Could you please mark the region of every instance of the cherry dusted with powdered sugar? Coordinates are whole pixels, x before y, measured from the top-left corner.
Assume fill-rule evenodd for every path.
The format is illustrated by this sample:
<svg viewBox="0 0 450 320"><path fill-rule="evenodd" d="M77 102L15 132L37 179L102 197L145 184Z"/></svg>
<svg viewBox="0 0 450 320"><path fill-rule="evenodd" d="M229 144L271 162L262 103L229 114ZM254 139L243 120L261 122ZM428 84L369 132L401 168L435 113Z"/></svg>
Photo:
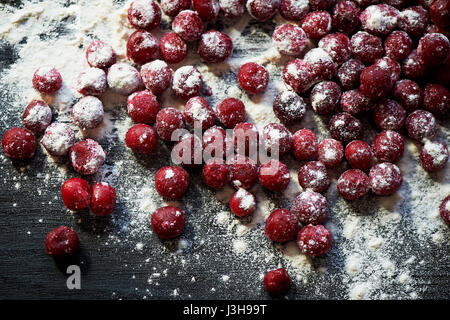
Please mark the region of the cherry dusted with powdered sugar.
<svg viewBox="0 0 450 320"><path fill-rule="evenodd" d="M99 40L95 40L91 42L86 51L86 57L87 61L90 66L95 68L106 69L110 67L116 63L116 53L112 47L108 44Z"/></svg>
<svg viewBox="0 0 450 320"><path fill-rule="evenodd" d="M83 98L72 107L71 114L72 119L74 124L83 130L88 129L93 129L99 126L103 121L104 117L104 113L103 104L98 98L92 96L88 96Z"/></svg>
<svg viewBox="0 0 450 320"><path fill-rule="evenodd" d="M299 95L292 91L281 91L275 98L273 102L273 110L276 116L281 122L286 124L290 124L301 121L306 113L306 104L303 99Z"/></svg>
<svg viewBox="0 0 450 320"><path fill-rule="evenodd" d="M204 98L200 97L191 97L187 102L185 106L184 112L184 116L188 124L193 128L197 126L204 130L210 128L215 122L217 118L216 114L212 108Z"/></svg>
<svg viewBox="0 0 450 320"><path fill-rule="evenodd" d="M262 135L262 143L264 147L269 154L273 156L277 153L282 156L290 152L292 148L293 143L293 139L292 135L288 129L282 124L278 123L269 123L263 128Z"/></svg>
<svg viewBox="0 0 450 320"><path fill-rule="evenodd" d="M270 214L266 221L265 226L265 234L271 241L283 243L292 240L297 235L298 229L298 219L294 213L286 209L277 209Z"/></svg>
<svg viewBox="0 0 450 320"><path fill-rule="evenodd" d="M246 122L246 112L244 103L240 100L235 98L226 98L219 103L216 107L216 113L219 120L226 128L233 129L238 123Z"/></svg>
<svg viewBox="0 0 450 320"><path fill-rule="evenodd" d="M90 204L89 206L92 213L97 216L106 216L111 215L114 211L116 204L116 190L106 182L101 182L92 186L91 193Z"/></svg>
<svg viewBox="0 0 450 320"><path fill-rule="evenodd" d="M356 169L350 169L341 174L337 182L337 189L339 193L344 199L349 200L355 200L360 198L367 194L370 188L369 185L369 179L367 175L363 171Z"/></svg>
<svg viewBox="0 0 450 320"><path fill-rule="evenodd" d="M154 60L158 58L159 52L159 40L150 33L144 30L136 30L129 38L127 44L127 57L131 60L138 64L142 65L149 62Z"/></svg>
<svg viewBox="0 0 450 320"><path fill-rule="evenodd" d="M250 189L256 182L258 178L258 171L257 164L251 159L238 154L234 158L230 160L229 165L231 176L230 175L231 185L235 188L239 188Z"/></svg>
<svg viewBox="0 0 450 320"><path fill-rule="evenodd" d="M45 130L51 123L52 119L52 113L51 109L48 104L43 101L39 100L34 100L29 103L24 112L22 118L23 125L29 130L36 132L41 132Z"/></svg>
<svg viewBox="0 0 450 320"><path fill-rule="evenodd" d="M220 9L219 1L217 0L192 0L193 9L194 9L203 21L207 22L215 20L218 17Z"/></svg>
<svg viewBox="0 0 450 320"><path fill-rule="evenodd" d="M218 63L223 62L229 58L232 54L233 50L233 43L231 38L227 34L214 30L209 30L201 35L200 39L198 43L198 53L202 60L208 63Z"/></svg>
<svg viewBox="0 0 450 320"><path fill-rule="evenodd" d="M426 139L432 139L436 136L437 132L437 126L435 118L430 112L423 110L416 110L407 117L406 122L406 128L408 137L419 142L423 142L425 138Z"/></svg>
<svg viewBox="0 0 450 320"><path fill-rule="evenodd" d="M298 234L297 240L297 244L301 252L309 256L320 256L326 254L330 250L332 243L332 237L331 232L326 229L323 225L309 225L302 228Z"/></svg>
<svg viewBox="0 0 450 320"><path fill-rule="evenodd" d="M299 56L303 52L307 45L307 37L305 32L299 27L292 24L284 24L277 27L273 33L272 38L277 49L280 53L285 55L292 56Z"/></svg>
<svg viewBox="0 0 450 320"><path fill-rule="evenodd" d="M253 214L256 209L256 200L255 196L244 188L239 188L233 195L230 199L229 206L231 210L236 216L240 217L244 217Z"/></svg>
<svg viewBox="0 0 450 320"><path fill-rule="evenodd" d="M250 94L254 94L264 92L268 86L269 78L269 74L267 70L262 66L258 64L253 62L249 62L241 66L238 73L238 82L241 88L245 91Z"/></svg>
<svg viewBox="0 0 450 320"><path fill-rule="evenodd" d="M371 147L365 142L361 140L354 140L347 145L345 149L345 156L348 161L353 168L365 171L371 167L373 163L373 155Z"/></svg>
<svg viewBox="0 0 450 320"><path fill-rule="evenodd" d="M78 211L84 209L88 207L90 202L90 187L87 181L83 179L79 178L70 178L63 183L61 190L62 199L65 206L70 210L74 211Z"/></svg>
<svg viewBox="0 0 450 320"><path fill-rule="evenodd" d="M192 1L193 0L161 0L160 3L162 11L168 16L173 18L174 17L178 15L181 11L185 10L190 9Z"/></svg>
<svg viewBox="0 0 450 320"><path fill-rule="evenodd" d="M298 172L298 178L300 186L305 190L310 189L316 192L322 192L327 189L331 182L325 165L318 161L311 161L303 165Z"/></svg>
<svg viewBox="0 0 450 320"><path fill-rule="evenodd" d="M322 194L315 192L311 190L306 190L296 197L292 203L290 210L295 213L299 221L302 225L306 225L311 224L315 225L324 223L327 220L329 212L328 204L326 198Z"/></svg>
<svg viewBox="0 0 450 320"><path fill-rule="evenodd" d="M266 21L273 17L277 13L280 6L280 0L247 0L246 8L249 14L254 18L259 21Z"/></svg>
<svg viewBox="0 0 450 320"><path fill-rule="evenodd" d="M156 28L160 25L161 21L161 10L156 2L152 0L134 0L130 5L128 12L128 19L131 25L136 29L142 29L150 31Z"/></svg>
<svg viewBox="0 0 450 320"><path fill-rule="evenodd" d="M145 87L149 90L154 94L161 94L170 87L172 80L172 72L171 68L167 64L167 63L161 60L155 60L142 66L140 72Z"/></svg>
<svg viewBox="0 0 450 320"><path fill-rule="evenodd" d="M283 163L277 160L272 159L259 167L258 175L260 184L267 189L274 191L281 191L286 189L290 181L290 174L287 166Z"/></svg>
<svg viewBox="0 0 450 320"><path fill-rule="evenodd" d="M340 165L343 159L344 155L344 149L342 144L340 141L333 139L324 139L319 143L317 155L317 159L324 164L327 168L331 168L336 167Z"/></svg>
<svg viewBox="0 0 450 320"><path fill-rule="evenodd" d="M136 124L129 129L126 134L125 138L125 142L128 148L132 149L134 153L135 152L141 154L149 154L155 151L157 147L158 141L158 137L156 132L151 126L144 124Z"/></svg>
<svg viewBox="0 0 450 320"><path fill-rule="evenodd" d="M175 32L168 32L160 38L160 55L162 59L168 63L178 63L184 60L188 54L188 50L187 45L183 39Z"/></svg>
<svg viewBox="0 0 450 320"><path fill-rule="evenodd" d="M383 163L377 164L371 168L369 175L370 182L370 186L373 192L378 195L382 196L386 196L391 195L397 191L401 186L402 182L402 178L400 170L397 166L391 163Z"/></svg>
<svg viewBox="0 0 450 320"><path fill-rule="evenodd" d="M165 166L158 170L155 176L155 187L158 193L162 196L166 198L175 200L181 198L187 190L189 183L189 175L186 170L181 167L177 166Z"/></svg>
<svg viewBox="0 0 450 320"><path fill-rule="evenodd" d="M172 206L168 206L157 209L153 214L151 218L151 223L153 231L157 234L159 238L164 239L171 239L179 236L183 232L185 224L185 219L184 214L179 208Z"/></svg>
<svg viewBox="0 0 450 320"><path fill-rule="evenodd" d="M287 271L283 268L279 268L279 269L268 271L264 277L264 285L265 289L269 294L274 295L280 295L286 293L289 289L291 284L291 280Z"/></svg>
<svg viewBox="0 0 450 320"><path fill-rule="evenodd" d="M75 253L79 250L79 239L77 234L72 228L65 226L60 226L51 230L47 235L45 241L45 247L48 254L56 258L60 258L71 255Z"/></svg>
<svg viewBox="0 0 450 320"><path fill-rule="evenodd" d="M77 143L70 148L69 155L74 170L83 175L90 175L96 173L103 164L106 158L106 154L101 146L94 140L90 139L86 139Z"/></svg>
<svg viewBox="0 0 450 320"><path fill-rule="evenodd" d="M47 127L41 140L41 143L49 154L53 156L63 156L67 154L69 150L76 142L75 132L68 124L64 123L54 122Z"/></svg>
<svg viewBox="0 0 450 320"><path fill-rule="evenodd" d="M372 144L373 152L375 156L379 161L395 163L399 161L403 154L404 150L404 140L401 134L395 131L390 130L386 130L378 134L373 140Z"/></svg>
<svg viewBox="0 0 450 320"><path fill-rule="evenodd" d="M134 122L139 123L150 125L154 124L156 120L157 115L159 111L159 105L158 101L156 97L151 91L146 90L133 93L127 99L127 108L128 114Z"/></svg>
<svg viewBox="0 0 450 320"><path fill-rule="evenodd" d="M203 167L202 174L202 178L204 183L210 188L217 190L219 190L225 187L229 181L230 175L229 169L224 160L217 158L212 158L207 161Z"/></svg>
<svg viewBox="0 0 450 320"><path fill-rule="evenodd" d="M436 172L443 169L447 164L449 157L449 152L447 146L444 144L439 142L427 140L423 146L419 156L422 167L429 172Z"/></svg>
<svg viewBox="0 0 450 320"><path fill-rule="evenodd" d="M91 68L87 70L80 73L77 79L75 89L83 95L88 96L98 96L102 94L106 91L107 87L107 80L105 71L101 69L97 68Z"/></svg>
<svg viewBox="0 0 450 320"><path fill-rule="evenodd" d="M185 120L183 114L178 110L172 107L167 107L162 109L157 113L156 120L156 128L159 135L161 139L168 141L172 141L172 136L177 129L185 129ZM177 139L181 138L179 135Z"/></svg>
<svg viewBox="0 0 450 320"><path fill-rule="evenodd" d="M188 99L199 95L202 88L203 83L202 76L198 69L193 66L183 66L176 70L173 77L172 89L175 95L183 99Z"/></svg>
<svg viewBox="0 0 450 320"><path fill-rule="evenodd" d="M333 116L330 121L329 127L331 135L334 139L338 140L345 144L353 140L357 140L361 138L363 134L364 129L362 123L356 118L350 114L345 112L343 112Z"/></svg>
<svg viewBox="0 0 450 320"><path fill-rule="evenodd" d="M59 90L62 86L62 79L61 75L58 70L53 67L49 66L44 66L37 69L34 74L32 79L33 87L38 91L43 94L50 94L54 93Z"/></svg>
<svg viewBox="0 0 450 320"><path fill-rule="evenodd" d="M204 30L204 26L202 21L198 14L191 10L183 10L176 16L172 22L172 30L178 34L184 41L190 42L195 41L199 39Z"/></svg>
<svg viewBox="0 0 450 320"><path fill-rule="evenodd" d="M293 147L292 149L294 157L300 160L309 160L313 159L316 155L318 151L318 142L317 137L313 131L309 129L301 129L296 132L293 136Z"/></svg>

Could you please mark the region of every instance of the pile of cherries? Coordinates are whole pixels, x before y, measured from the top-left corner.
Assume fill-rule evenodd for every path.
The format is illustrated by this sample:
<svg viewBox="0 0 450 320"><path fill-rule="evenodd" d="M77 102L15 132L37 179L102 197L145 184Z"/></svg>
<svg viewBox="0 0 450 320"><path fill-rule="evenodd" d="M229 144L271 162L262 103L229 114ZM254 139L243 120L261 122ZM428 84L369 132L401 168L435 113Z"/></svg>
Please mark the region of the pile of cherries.
<svg viewBox="0 0 450 320"><path fill-rule="evenodd" d="M136 30L127 41L127 57L141 69L117 61L114 48L97 39L87 47L86 56L90 68L79 75L75 89L84 96L72 109L73 124L84 130L96 128L103 122L103 105L98 97L108 89L128 97L127 112L137 124L129 129L124 140L134 153L149 154L156 150L159 138L170 143L176 130L199 125L204 132L201 138L191 133L183 135L173 143L173 151L181 166L165 166L155 174L155 188L166 199L179 200L189 187L189 170L202 167L203 182L211 189L220 190L229 183L237 189L229 202L230 210L238 217L250 216L256 209L255 196L249 191L257 181L266 189L278 192L286 189L291 178L287 165L274 158L260 165L249 156L253 144L283 157L290 153L297 159L306 162L298 172L298 182L304 190L293 202L290 209L276 209L266 219L265 234L271 241L283 243L296 238L299 250L311 257L325 255L331 249L332 235L324 226L329 214L327 199L322 195L331 184L327 169L339 166L345 158L352 169L343 172L337 182L337 191L345 200L356 200L370 192L382 196L394 194L402 185L402 175L396 164L404 153L404 135L421 144L420 161L426 171L435 172L444 168L450 156L446 145L435 140L438 129L435 118L447 115L450 110L450 2L446 0L246 0L161 0L159 5L153 0L135 0L128 9L128 20ZM254 124L248 123L244 103L237 98L226 98L214 108L201 96L203 87L202 74L193 66L180 66L174 73L169 65L180 63L187 57L189 42L197 42L197 53L206 64L225 62L233 53L232 39L222 32L204 29L221 15L226 20L243 16L246 10L257 21L267 21L278 13L292 23L279 25L273 33L273 41L280 54L294 58L283 68L283 78L288 90L279 93L273 101L273 111L281 123L270 123L259 132ZM84 176L96 173L106 156L101 146L92 139L77 142L73 131L66 123L52 123L52 109L43 101L32 101L23 114L24 128L8 129L2 141L3 151L11 158L25 159L33 156L36 148L35 133L45 131L40 142L51 156L61 157L68 154L74 170ZM90 187L84 179L71 178L62 187L63 200L68 209L76 211L89 207L95 215L110 215L115 209L116 191L104 182ZM185 223L184 213L173 205L155 210L151 219L152 229L162 239L174 238L182 233ZM251 62L242 65L237 76L240 88L251 95L264 93L271 78L264 66ZM49 255L60 256L75 252L79 242L76 232L67 227L59 227L50 232L45 242ZM328 120L331 138L320 141L312 130L302 129L293 134L284 126L300 122L305 115L308 101L314 111ZM40 67L33 76L33 86L43 94L54 94L62 85L62 76L53 67ZM267 272L264 282L267 292L279 295L289 289L290 279L284 268ZM159 95L167 90L187 102L183 112L171 107L160 108ZM370 145L362 140L364 129L360 117L369 118L380 130ZM158 39L151 33L161 22L161 9L172 20L172 30ZM222 151L206 161L194 161L195 154L219 145ZM440 206L441 217L450 224L450 195ZM191 161L186 161L183 152L193 150ZM317 46L304 54L308 45L308 39ZM227 137L225 129L233 129L234 137ZM204 95L212 95L211 91L205 88Z"/></svg>

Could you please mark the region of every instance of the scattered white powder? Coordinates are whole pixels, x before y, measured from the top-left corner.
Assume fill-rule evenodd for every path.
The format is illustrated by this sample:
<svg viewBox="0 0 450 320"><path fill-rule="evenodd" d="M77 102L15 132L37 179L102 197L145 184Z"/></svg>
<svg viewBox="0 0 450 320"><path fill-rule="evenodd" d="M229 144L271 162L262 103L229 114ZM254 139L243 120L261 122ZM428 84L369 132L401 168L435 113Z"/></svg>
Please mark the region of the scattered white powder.
<svg viewBox="0 0 450 320"><path fill-rule="evenodd" d="M435 264L427 254L430 246L441 246L442 257L432 257L442 263L446 257L445 249L448 244L448 228L439 218L438 208L445 195L450 194L450 172L448 168L433 176L419 169L418 150L413 143L407 143L404 156L399 163L404 182L398 194L388 197L367 196L363 199L350 203L339 197L334 183L345 168L330 169L332 183L325 194L330 208L330 220L325 224L333 233L333 248L324 258L312 259L300 253L295 241L276 246L264 237L264 221L272 210L282 207L289 208L291 202L302 190L294 177L284 193L277 195L265 192L259 185L250 191L256 196L257 209L253 216L242 220L235 217L226 206L234 190L230 188L214 193L199 183L191 183L188 195L179 202L165 202L154 189L154 174L161 165L151 159L141 160L128 151L121 153L119 159L103 165L92 180L105 181L117 188L119 205L111 221L111 229L101 249L109 250L112 243L120 247L123 255L132 254L142 256L142 265L124 265L140 272L149 272L142 290L145 297L151 296L154 289L161 285L159 279L186 269L188 281L194 283L205 276L194 271L207 258L218 264L231 259L238 265L252 269L253 278L243 279L216 274L217 285L237 281L251 293L261 286L260 276L272 268L285 267L300 290L310 297L326 299L332 290L335 298L369 299L380 298L419 299L428 286L418 279ZM10 89L8 111L17 116L32 99L43 99L53 108L58 121L70 123L70 107L81 97L74 89L77 75L88 67L84 54L87 46L94 38L110 44L117 53L120 62L126 62L126 41L133 30L127 20L127 5L115 5L109 0L82 0L64 7L65 1L44 0L40 2L27 3L19 10L6 5L0 11L0 33L5 41L14 45L17 50L17 60L1 73L0 86ZM212 89L213 96L206 98L212 107L226 97L236 97L244 102L249 119L260 129L269 123L279 122L272 110L273 98L285 88L280 72L289 59L280 56L272 44L271 36L245 16L221 30L233 39L235 54L224 63L207 65L201 63L199 58L191 49L184 63L198 68L202 77L194 76L185 82L190 86L202 81ZM106 112L102 126L85 134L96 138L105 148L109 159L119 156L111 153L110 145L123 144L125 133L133 123L126 114L126 98L109 91L100 97ZM185 212L188 226L193 231L185 234L190 237L163 244L152 232L150 222L152 212L163 205L176 205ZM271 79L266 93L254 97L244 94L236 84L236 74L242 64L249 61L261 63L268 69ZM57 95L41 97L30 85L33 72L41 65L52 65L61 72L64 82ZM60 185L73 174L64 165L46 157L41 171L36 178L42 183L34 195L41 200L52 183ZM313 129L320 139L329 137L325 122L308 108L304 121L289 128L293 132L303 127ZM3 179L5 184L13 181L23 184L32 169L15 171ZM167 105L181 109L185 102L166 92L159 97ZM450 129L447 121L441 126L438 141L449 143ZM316 50L308 55L313 61L331 60L327 52ZM286 162L293 178L302 163L287 157ZM179 288L167 288L166 295L185 297ZM2 112L1 119L5 125L19 122ZM155 156L165 164L165 150L163 145ZM10 161L2 155L0 169L10 168ZM376 132L368 128L365 138L368 142ZM66 29L61 33L54 31L60 23ZM358 38L352 37L352 47L358 46ZM174 74L174 83L180 83L179 75ZM211 251L220 253L219 257L211 256ZM220 286L210 292L224 291ZM416 257L423 263L415 263L412 257ZM170 20L163 15L163 25ZM155 31L155 36L160 37L163 32ZM185 66L179 73L193 67Z"/></svg>

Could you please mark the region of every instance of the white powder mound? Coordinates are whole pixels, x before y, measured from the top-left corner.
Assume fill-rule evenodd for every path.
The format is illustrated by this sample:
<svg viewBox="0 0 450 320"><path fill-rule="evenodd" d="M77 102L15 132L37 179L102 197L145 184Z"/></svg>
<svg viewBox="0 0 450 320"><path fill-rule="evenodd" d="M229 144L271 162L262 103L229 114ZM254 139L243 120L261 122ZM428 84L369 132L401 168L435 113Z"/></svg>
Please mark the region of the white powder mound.
<svg viewBox="0 0 450 320"><path fill-rule="evenodd" d="M201 279L216 288L209 293L212 297L241 297L242 292L253 293L248 298L263 297L261 277L268 270L280 267L287 269L297 289L291 297L359 299L416 299L429 290L432 286L421 278L432 274L435 263L444 263L447 256L449 229L439 217L439 204L450 192L450 166L436 174L428 174L420 166L418 145L406 142L404 156L398 164L404 181L399 191L390 197L369 196L353 202L343 201L336 189L336 180L347 167L343 165L328 171L332 182L325 194L330 208L330 219L325 225L333 234L333 247L325 257L311 259L301 253L295 241L276 246L264 236L264 221L274 209L290 207L292 201L303 191L295 176L303 163L289 156L284 160L293 178L285 191L279 194L267 192L257 185L250 191L255 195L257 209L251 217L237 219L226 206L234 191L230 186L219 192L208 190L194 173L187 193L182 200L167 202L159 196L154 187L154 175L159 168L169 164L170 155L166 145L160 144L157 153L147 158L139 158L124 147L125 134L133 123L126 113L126 98L109 90L99 97L106 113L103 122L98 128L81 133L73 126L79 138L89 137L97 139L107 154L107 161L93 177L93 181L105 181L117 189L118 205L107 234L99 239L99 251L116 248L121 261L141 259L137 265L117 265L146 275L137 291L142 297L170 295L188 298L184 291L196 291L171 287L162 289L165 277L183 275L193 286ZM118 62L130 65L126 58L126 41L133 31L127 19L128 4L116 4L109 0L81 0L67 6L64 0L44 0L26 3L19 10L4 4L0 9L0 34L3 41L15 47L17 59L0 74L0 86L7 89L8 105L0 117L6 127L17 124L25 106L33 99L43 99L53 108L57 122L71 123L69 110L81 96L74 88L78 74L89 67L85 57L86 48L94 38L110 44L117 53ZM261 130L266 124L279 122L271 109L275 96L286 89L281 76L282 69L289 59L281 56L272 44L270 24L254 23L248 15L224 25L223 31L232 38L235 50L232 58L221 64L203 64L192 47L184 63L171 66L175 71L174 86L184 83L189 86L203 83L211 89L213 96L205 98L213 108L222 100L229 97L239 98L244 102L249 120ZM176 205L186 214L187 228L181 239L162 243L151 231L150 214L163 205ZM269 86L264 94L250 96L241 91L235 79L240 66L250 61L262 64L270 73ZM45 195L53 184L60 185L73 174L65 165L45 156L42 168L33 168L43 184L36 187L36 197ZM47 65L53 66L62 74L63 86L55 95L41 97L32 87L31 80L35 69ZM287 128L293 133L302 128L313 129L320 140L330 137L326 123L312 111L309 103L303 121ZM32 173L31 168L23 168L7 175L2 182L23 185ZM168 90L159 97L162 105L181 109L185 103ZM449 121L441 123L437 140L448 145L450 141ZM310 60L332 62L331 58L324 50L318 49L309 54ZM132 81L118 75L111 84L127 88ZM205 277L204 268L211 265L221 266L228 263L226 270L209 270L211 277ZM153 33L159 38L171 20L163 14L161 30ZM184 81L179 76L192 69L194 65L200 72ZM366 122L367 132L363 140L371 141L376 132ZM0 155L0 168L4 171L11 166L9 159ZM239 277L235 270L252 270L249 277ZM67 146L58 139L50 141L59 149ZM358 47L358 37L352 37L352 47ZM279 25L286 22L277 16L274 20ZM48 201L36 204L45 208ZM303 7L307 1L295 1ZM53 202L62 202L58 197Z"/></svg>

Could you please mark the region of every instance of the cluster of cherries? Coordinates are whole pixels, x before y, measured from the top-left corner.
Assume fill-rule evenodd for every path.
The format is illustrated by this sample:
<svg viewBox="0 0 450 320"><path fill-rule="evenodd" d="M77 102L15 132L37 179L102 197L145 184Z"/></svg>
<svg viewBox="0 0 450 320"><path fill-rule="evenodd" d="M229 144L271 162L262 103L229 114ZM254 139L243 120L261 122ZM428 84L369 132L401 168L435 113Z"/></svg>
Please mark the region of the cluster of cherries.
<svg viewBox="0 0 450 320"><path fill-rule="evenodd" d="M445 116L450 110L450 44L448 39L450 22L450 1L444 0L381 0L334 1L329 0L161 0L159 5L151 0L134 0L129 7L128 20L136 30L127 41L127 57L141 68L117 61L114 48L96 39L89 46L85 55L91 68L79 74L76 88L84 97L71 109L73 123L82 130L95 128L103 122L103 104L97 97L109 89L127 97L127 113L137 124L128 129L125 139L126 145L136 153L149 154L155 151L159 139L170 142L176 130L199 125L204 132L201 139L192 133L181 135L172 148L181 166L165 166L155 174L155 188L166 199L180 199L189 187L189 168L202 167L203 182L209 187L218 191L229 183L237 189L229 201L230 210L238 217L250 216L256 209L256 197L249 191L258 180L264 188L277 192L286 189L291 179L287 166L275 158L259 165L249 155L253 143L281 156L291 153L298 160L307 161L298 171L298 182L304 190L293 202L290 209L277 209L266 219L265 234L271 241L283 243L296 238L299 249L308 256L319 256L329 252L333 235L323 226L329 215L327 200L322 194L331 184L327 169L339 166L345 157L352 168L342 173L337 182L337 190L345 200L357 200L370 191L381 196L394 194L402 184L402 174L396 164L404 152L404 139L401 132L405 126L407 136L421 144L420 162L426 171L435 172L445 167L449 156L446 145L434 140L437 133L436 116ZM273 33L274 44L281 54L294 57L283 69L283 78L288 90L277 94L272 109L282 123L269 123L259 133L254 124L246 122L245 106L239 99L226 98L213 109L201 95L203 86L202 75L194 66L181 66L174 73L169 65L182 62L188 54L187 43L197 41L197 53L205 63L222 63L232 55L233 45L230 36L215 30L205 31L205 24L215 21L221 13L225 19L237 18L245 14L245 7L252 18L266 22L278 12L287 20L296 23L279 25ZM36 142L33 132L45 131L41 143L51 156L69 155L74 170L83 175L96 173L106 156L100 145L90 138L77 143L73 130L64 123L51 123L51 108L44 101L33 101L25 110L23 121L25 128L8 129L2 141L3 151L11 158L30 158L35 154ZM94 214L107 215L113 213L116 197L114 189L103 182L90 188L85 180L73 178L64 183L62 190L64 204L72 211L89 207ZM182 233L185 223L184 213L173 205L156 209L151 218L153 231L162 239L174 238ZM266 91L270 77L264 66L251 62L242 65L238 73L238 85L250 95ZM319 115L332 117L329 123L330 137L319 142L313 130L301 129L293 134L284 126L302 121L307 107L304 98L308 98L313 110ZM50 231L46 241L47 252L56 256L75 252L79 242L76 233L68 227L60 227ZM33 76L33 85L42 94L52 94L62 86L62 77L55 68L41 66ZM264 282L268 293L284 293L291 280L284 268L267 272ZM187 103L182 112L172 107L161 108L157 96L169 89ZM358 117L369 114L380 131L370 145L361 140L365 129ZM161 24L161 10L172 19L172 30L158 39L150 32ZM450 195L440 206L441 217L450 224ZM212 159L195 161L196 154L207 149L214 150ZM318 44L299 59L308 45L308 39ZM233 139L227 137L225 129L233 129ZM190 159L183 158L185 150L192 150ZM239 149L238 141L245 141L244 148Z"/></svg>

